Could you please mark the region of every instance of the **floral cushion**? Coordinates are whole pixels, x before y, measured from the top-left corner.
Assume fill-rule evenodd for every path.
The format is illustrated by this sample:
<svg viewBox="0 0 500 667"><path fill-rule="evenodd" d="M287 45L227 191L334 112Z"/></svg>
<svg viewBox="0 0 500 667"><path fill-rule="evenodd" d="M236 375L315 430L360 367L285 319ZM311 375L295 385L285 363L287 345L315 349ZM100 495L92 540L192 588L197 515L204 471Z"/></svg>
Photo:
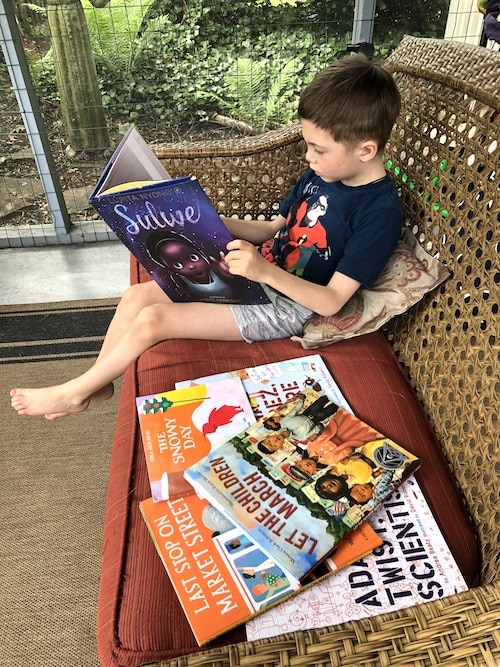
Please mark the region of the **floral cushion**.
<svg viewBox="0 0 500 667"><path fill-rule="evenodd" d="M420 300L427 293L443 282L450 274L447 268L423 249L410 230L405 228L402 238L384 270L373 287L369 289L361 287L356 293L335 316L327 316L314 315L305 326L302 336L295 336L291 339L297 341L306 349L318 348L347 338L375 331L395 316L403 313Z"/></svg>

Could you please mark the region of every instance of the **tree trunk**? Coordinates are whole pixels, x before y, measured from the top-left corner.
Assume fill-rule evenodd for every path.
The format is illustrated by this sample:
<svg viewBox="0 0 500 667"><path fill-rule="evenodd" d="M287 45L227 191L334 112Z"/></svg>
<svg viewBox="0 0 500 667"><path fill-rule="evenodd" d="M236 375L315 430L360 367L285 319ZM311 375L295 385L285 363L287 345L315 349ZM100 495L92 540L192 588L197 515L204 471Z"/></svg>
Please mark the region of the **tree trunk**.
<svg viewBox="0 0 500 667"><path fill-rule="evenodd" d="M81 0L47 0L47 14L51 35L57 85L60 97L62 116L70 147L77 151L103 150L109 147L110 142L101 95L98 84L96 69Z"/></svg>

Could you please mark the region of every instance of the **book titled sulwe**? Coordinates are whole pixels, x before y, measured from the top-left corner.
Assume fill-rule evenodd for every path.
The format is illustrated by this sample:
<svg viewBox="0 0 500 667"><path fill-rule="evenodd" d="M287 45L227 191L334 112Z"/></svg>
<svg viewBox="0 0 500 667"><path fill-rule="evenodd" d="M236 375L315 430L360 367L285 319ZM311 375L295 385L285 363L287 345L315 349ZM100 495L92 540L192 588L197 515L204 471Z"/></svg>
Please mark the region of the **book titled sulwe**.
<svg viewBox="0 0 500 667"><path fill-rule="evenodd" d="M89 201L112 230L160 286L172 301L259 304L269 302L265 292L258 283L230 274L224 259L227 244L232 238L209 198L196 178L188 176L174 179L170 176L136 128L132 126L127 132L104 169L90 197Z"/></svg>

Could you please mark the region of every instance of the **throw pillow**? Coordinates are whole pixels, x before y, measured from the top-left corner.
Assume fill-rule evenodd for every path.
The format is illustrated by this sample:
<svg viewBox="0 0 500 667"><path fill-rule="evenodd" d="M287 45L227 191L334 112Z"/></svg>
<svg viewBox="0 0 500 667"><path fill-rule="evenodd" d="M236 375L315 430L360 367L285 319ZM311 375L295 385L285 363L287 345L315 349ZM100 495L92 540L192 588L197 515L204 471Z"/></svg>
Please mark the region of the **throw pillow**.
<svg viewBox="0 0 500 667"><path fill-rule="evenodd" d="M443 282L451 274L444 265L425 251L409 229L405 228L400 242L377 281L371 289L361 287L336 315L327 316L314 315L304 328L302 336L295 336L291 339L300 342L303 348L310 349L322 347L343 339L375 331L395 316L403 313L420 300L427 293Z"/></svg>

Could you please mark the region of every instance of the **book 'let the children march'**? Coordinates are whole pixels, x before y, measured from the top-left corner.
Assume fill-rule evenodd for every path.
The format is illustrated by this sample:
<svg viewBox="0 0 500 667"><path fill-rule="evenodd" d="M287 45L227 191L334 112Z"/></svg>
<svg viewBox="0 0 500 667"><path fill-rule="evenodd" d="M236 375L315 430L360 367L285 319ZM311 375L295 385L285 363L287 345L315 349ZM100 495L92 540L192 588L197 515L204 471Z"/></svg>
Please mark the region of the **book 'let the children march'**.
<svg viewBox="0 0 500 667"><path fill-rule="evenodd" d="M236 525L280 567L290 580L300 581L356 526L396 488L419 467L419 460L401 446L328 399L327 395L308 388L260 419L240 434L210 453L186 470L185 477L200 495L204 497Z"/></svg>
<svg viewBox="0 0 500 667"><path fill-rule="evenodd" d="M185 301L258 304L268 302L268 298L258 283L230 274L223 259L227 244L232 238L219 215L197 179L189 176L172 179L136 128L132 126L126 133L101 175L90 197L89 201L116 235L173 301Z"/></svg>

